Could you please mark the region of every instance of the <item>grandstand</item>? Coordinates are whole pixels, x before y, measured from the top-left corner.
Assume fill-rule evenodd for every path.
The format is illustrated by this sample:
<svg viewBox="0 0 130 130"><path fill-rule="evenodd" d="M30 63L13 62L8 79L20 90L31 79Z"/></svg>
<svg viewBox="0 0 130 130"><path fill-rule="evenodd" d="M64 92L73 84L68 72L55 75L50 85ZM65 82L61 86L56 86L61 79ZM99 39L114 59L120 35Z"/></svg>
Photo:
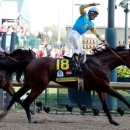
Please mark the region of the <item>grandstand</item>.
<svg viewBox="0 0 130 130"><path fill-rule="evenodd" d="M1 10L0 8L0 14L1 14L0 16L1 26L4 22L7 25L17 24L18 25L22 25L24 24L29 25L30 23L29 11L27 1L29 0L0 0L0 4L1 2L0 6Z"/></svg>

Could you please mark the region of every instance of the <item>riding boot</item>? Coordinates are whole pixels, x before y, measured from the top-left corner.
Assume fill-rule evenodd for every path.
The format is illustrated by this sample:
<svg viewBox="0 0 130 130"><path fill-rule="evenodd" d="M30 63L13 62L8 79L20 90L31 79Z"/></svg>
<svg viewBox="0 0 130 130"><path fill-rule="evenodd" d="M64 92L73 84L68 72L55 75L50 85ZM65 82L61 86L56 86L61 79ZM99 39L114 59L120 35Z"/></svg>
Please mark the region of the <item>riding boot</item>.
<svg viewBox="0 0 130 130"><path fill-rule="evenodd" d="M79 72L81 72L82 71L80 66L81 56L77 55L79 54L74 53L73 56L73 60L74 60L76 64L76 68L77 67Z"/></svg>

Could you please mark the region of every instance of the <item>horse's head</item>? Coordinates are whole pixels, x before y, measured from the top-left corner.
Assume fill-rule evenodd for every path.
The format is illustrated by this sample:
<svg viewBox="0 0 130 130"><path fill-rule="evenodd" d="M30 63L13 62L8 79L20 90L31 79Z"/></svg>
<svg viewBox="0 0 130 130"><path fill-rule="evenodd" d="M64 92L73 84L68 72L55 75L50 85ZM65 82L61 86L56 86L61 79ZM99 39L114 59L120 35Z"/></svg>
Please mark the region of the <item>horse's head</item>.
<svg viewBox="0 0 130 130"><path fill-rule="evenodd" d="M37 58L36 57L36 53L29 49L30 50L17 49L15 50L10 54L8 55L11 57L12 57L17 60L20 61L31 59Z"/></svg>

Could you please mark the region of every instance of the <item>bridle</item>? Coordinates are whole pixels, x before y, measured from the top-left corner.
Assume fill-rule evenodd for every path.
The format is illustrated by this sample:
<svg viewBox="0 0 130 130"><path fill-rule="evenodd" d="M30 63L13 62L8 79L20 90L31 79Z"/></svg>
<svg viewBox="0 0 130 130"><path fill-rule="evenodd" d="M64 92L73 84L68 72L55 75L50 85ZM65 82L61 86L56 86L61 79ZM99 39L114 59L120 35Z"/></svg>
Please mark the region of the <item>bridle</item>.
<svg viewBox="0 0 130 130"><path fill-rule="evenodd" d="M130 67L130 65L124 60L114 51L108 46L110 45L105 45L115 56L119 58L122 62L126 64L129 69Z"/></svg>

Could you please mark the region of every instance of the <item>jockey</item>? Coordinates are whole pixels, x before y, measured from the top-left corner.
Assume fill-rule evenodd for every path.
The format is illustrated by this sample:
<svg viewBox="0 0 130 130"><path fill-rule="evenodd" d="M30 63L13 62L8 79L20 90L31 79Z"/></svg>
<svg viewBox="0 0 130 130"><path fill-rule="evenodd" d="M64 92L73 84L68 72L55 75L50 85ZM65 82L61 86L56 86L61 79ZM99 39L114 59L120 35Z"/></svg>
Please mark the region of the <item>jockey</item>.
<svg viewBox="0 0 130 130"><path fill-rule="evenodd" d="M100 5L97 3L91 3L93 4L89 4L81 5L79 9L80 13L80 14L79 18L78 18L73 26L71 31L68 36L68 38L73 47L74 51L74 53L72 57L73 59L76 63L78 67L80 72L82 71L80 65L80 59L83 54L83 47L81 42L80 41L80 36L85 33L85 32L89 30L102 42L106 45L108 45L108 43L103 39L101 35L96 29L93 22L91 21L94 20L99 14L99 12L97 8L95 7L91 7L88 12L89 13L86 13L85 8L92 6Z"/></svg>

